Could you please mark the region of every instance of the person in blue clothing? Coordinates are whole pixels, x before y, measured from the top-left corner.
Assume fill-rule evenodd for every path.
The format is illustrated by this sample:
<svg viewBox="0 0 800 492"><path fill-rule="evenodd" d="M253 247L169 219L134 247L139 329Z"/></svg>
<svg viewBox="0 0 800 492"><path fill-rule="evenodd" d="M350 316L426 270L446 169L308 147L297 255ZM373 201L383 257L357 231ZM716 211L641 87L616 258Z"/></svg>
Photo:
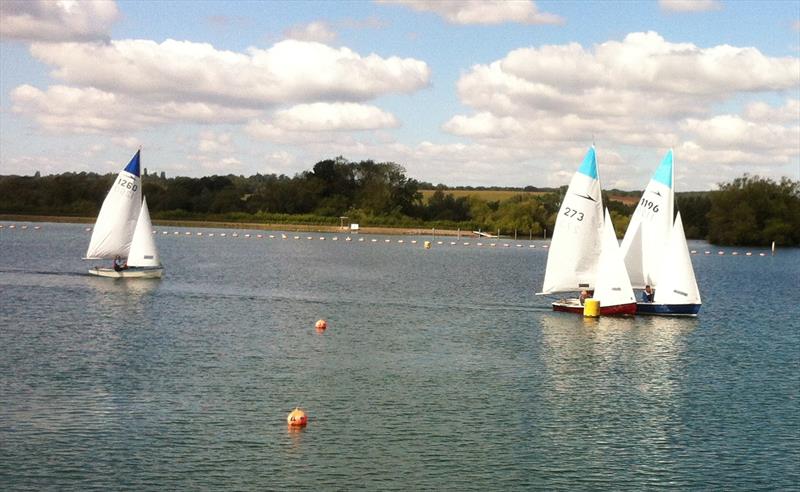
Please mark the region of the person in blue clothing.
<svg viewBox="0 0 800 492"><path fill-rule="evenodd" d="M119 255L117 255L114 260L113 267L115 271L121 271L127 269L127 263L123 261Z"/></svg>
<svg viewBox="0 0 800 492"><path fill-rule="evenodd" d="M644 291L642 292L641 299L642 302L653 302L654 296L654 292L650 285L646 285Z"/></svg>

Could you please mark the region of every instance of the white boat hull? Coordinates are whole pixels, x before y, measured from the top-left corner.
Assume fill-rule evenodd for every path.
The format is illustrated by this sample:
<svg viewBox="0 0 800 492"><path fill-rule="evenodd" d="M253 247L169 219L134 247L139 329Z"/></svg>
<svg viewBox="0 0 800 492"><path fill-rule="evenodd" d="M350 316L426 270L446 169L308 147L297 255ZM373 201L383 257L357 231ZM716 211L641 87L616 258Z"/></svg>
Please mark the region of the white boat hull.
<svg viewBox="0 0 800 492"><path fill-rule="evenodd" d="M89 274L103 277L118 278L161 278L163 271L163 267L131 267L127 269L117 271L112 268L95 267L88 270Z"/></svg>

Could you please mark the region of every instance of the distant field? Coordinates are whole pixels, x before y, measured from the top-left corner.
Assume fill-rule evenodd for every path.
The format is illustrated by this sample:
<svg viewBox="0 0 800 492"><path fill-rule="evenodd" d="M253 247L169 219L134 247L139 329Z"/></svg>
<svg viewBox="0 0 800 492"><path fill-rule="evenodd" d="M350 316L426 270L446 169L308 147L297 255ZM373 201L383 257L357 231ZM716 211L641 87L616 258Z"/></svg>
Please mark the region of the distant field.
<svg viewBox="0 0 800 492"><path fill-rule="evenodd" d="M518 191L494 190L445 190L444 192L457 198L468 196L474 196L486 201L503 201L515 196L522 194L542 195L548 192ZM426 203L436 190L420 190L423 196L423 199Z"/></svg>
<svg viewBox="0 0 800 492"><path fill-rule="evenodd" d="M636 205L639 200L640 196L625 196L609 194L609 200L620 202L626 205Z"/></svg>
<svg viewBox="0 0 800 492"><path fill-rule="evenodd" d="M503 201L517 195L523 194L542 195L550 192L535 191L479 190L445 190L444 192L457 198L468 196L474 196L486 201ZM609 200L617 201L629 205L634 205L640 200L638 196L609 195ZM428 189L430 190L420 190L423 196L423 200L427 202L436 190Z"/></svg>

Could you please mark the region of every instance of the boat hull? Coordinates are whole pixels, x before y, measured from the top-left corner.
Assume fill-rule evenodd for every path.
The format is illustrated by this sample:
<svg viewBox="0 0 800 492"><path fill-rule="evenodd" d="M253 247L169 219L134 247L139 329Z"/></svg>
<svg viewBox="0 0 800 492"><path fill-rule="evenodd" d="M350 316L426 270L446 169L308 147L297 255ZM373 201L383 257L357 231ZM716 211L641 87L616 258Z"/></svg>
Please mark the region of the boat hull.
<svg viewBox="0 0 800 492"><path fill-rule="evenodd" d="M702 304L662 304L654 303L638 302L637 307L636 314L647 315L678 316L697 316Z"/></svg>
<svg viewBox="0 0 800 492"><path fill-rule="evenodd" d="M624 304L609 306L600 306L599 313L600 316L615 316L634 315L637 311L637 307L636 303L627 303L629 304ZM582 315L584 311L584 306L580 303L578 299L566 299L552 303L553 311L568 312Z"/></svg>
<svg viewBox="0 0 800 492"><path fill-rule="evenodd" d="M163 273L163 267L140 267L142 268L132 267L118 271L111 268L94 267L89 270L89 274L102 277L117 278L160 278Z"/></svg>

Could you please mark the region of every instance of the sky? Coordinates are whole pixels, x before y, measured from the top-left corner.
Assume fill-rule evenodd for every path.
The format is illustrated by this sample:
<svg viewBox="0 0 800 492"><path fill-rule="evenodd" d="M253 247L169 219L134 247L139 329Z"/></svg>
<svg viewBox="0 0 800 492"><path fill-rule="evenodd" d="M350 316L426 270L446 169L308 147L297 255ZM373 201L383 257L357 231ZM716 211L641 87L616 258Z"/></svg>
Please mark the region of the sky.
<svg viewBox="0 0 800 492"><path fill-rule="evenodd" d="M800 180L800 0L770 1L699 0L597 1L460 0L294 1L146 1L0 0L0 174L43 175L67 172L118 172L140 147L143 168L171 176L282 174L293 176L326 159L390 161L402 165L409 177L435 184L483 186L565 186L590 146L595 144L603 189L643 190L667 149L674 149L676 191L710 190L745 174Z"/></svg>

